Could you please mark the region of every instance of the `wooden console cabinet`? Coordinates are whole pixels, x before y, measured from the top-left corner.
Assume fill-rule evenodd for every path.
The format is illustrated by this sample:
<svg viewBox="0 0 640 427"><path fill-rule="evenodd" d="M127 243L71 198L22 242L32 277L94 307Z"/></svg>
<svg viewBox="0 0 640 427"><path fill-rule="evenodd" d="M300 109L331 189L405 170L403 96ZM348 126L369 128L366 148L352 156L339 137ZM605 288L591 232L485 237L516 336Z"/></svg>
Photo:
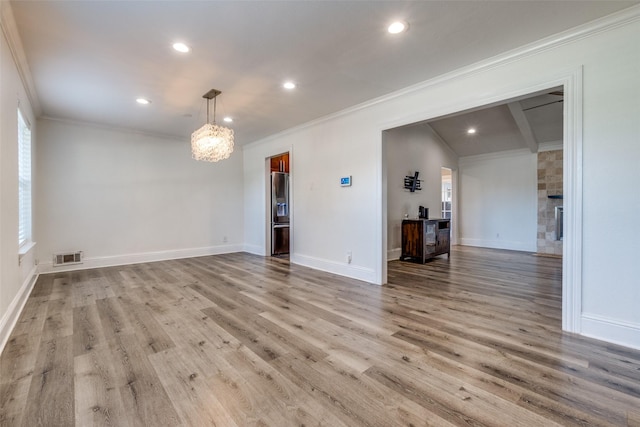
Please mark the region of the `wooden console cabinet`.
<svg viewBox="0 0 640 427"><path fill-rule="evenodd" d="M407 219L402 221L402 251L400 261L409 260L424 263L426 260L445 253L450 256L450 219L423 219L411 220Z"/></svg>

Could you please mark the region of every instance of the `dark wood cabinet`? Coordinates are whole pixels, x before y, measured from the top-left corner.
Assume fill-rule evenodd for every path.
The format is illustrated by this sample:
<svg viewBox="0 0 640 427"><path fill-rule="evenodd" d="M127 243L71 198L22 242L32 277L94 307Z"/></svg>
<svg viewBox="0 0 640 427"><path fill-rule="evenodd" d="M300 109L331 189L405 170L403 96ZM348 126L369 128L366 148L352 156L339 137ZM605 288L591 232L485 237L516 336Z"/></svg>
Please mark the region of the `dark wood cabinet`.
<svg viewBox="0 0 640 427"><path fill-rule="evenodd" d="M270 168L271 172L284 172L289 173L289 153L284 153L284 154L270 158Z"/></svg>
<svg viewBox="0 0 640 427"><path fill-rule="evenodd" d="M428 259L445 253L450 256L450 219L420 219L416 220L402 220L402 251L400 261L409 260L423 263Z"/></svg>

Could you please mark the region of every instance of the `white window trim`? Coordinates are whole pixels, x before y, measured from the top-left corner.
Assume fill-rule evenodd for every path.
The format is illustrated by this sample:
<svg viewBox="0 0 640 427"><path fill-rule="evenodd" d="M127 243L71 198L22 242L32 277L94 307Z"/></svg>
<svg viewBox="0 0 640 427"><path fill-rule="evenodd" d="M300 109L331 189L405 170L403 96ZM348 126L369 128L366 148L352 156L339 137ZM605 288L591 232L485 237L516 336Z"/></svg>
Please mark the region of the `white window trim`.
<svg viewBox="0 0 640 427"><path fill-rule="evenodd" d="M33 184L32 173L32 149L31 126L28 119L19 106L17 107L18 142L18 194L19 200L18 207L19 223L18 233L19 255L25 254L33 247L32 234L33 213L32 206L32 188ZM23 178L25 166L27 170L28 178L26 190L28 194L26 195L27 203L25 207L23 200L24 195ZM29 145L27 154L25 153L23 145L24 143L23 139L25 136L29 139L28 143ZM28 159L23 159L24 154L28 155Z"/></svg>

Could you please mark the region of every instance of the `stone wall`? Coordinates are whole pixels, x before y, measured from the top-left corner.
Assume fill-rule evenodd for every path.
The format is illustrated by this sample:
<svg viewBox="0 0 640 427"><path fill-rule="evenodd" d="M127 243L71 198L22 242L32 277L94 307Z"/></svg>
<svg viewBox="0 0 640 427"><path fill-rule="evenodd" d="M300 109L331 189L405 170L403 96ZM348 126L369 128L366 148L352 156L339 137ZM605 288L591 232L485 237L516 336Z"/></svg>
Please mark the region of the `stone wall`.
<svg viewBox="0 0 640 427"><path fill-rule="evenodd" d="M563 150L555 150L553 151L538 152L538 164L537 168L538 180L538 218L537 241L537 252L541 254L562 255L562 241L556 239L556 233L555 206L563 206L563 200L550 198L549 196L563 195Z"/></svg>

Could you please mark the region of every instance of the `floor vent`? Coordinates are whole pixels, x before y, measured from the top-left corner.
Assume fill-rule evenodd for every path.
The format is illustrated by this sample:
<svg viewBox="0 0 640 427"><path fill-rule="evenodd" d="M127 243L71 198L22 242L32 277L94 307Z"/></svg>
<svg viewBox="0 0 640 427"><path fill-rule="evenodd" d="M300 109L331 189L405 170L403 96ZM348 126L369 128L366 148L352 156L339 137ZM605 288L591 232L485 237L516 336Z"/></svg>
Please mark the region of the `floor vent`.
<svg viewBox="0 0 640 427"><path fill-rule="evenodd" d="M82 257L83 251L79 251L77 252L66 253L60 254L55 254L53 257L53 266L59 266L73 264L78 264L82 263Z"/></svg>

